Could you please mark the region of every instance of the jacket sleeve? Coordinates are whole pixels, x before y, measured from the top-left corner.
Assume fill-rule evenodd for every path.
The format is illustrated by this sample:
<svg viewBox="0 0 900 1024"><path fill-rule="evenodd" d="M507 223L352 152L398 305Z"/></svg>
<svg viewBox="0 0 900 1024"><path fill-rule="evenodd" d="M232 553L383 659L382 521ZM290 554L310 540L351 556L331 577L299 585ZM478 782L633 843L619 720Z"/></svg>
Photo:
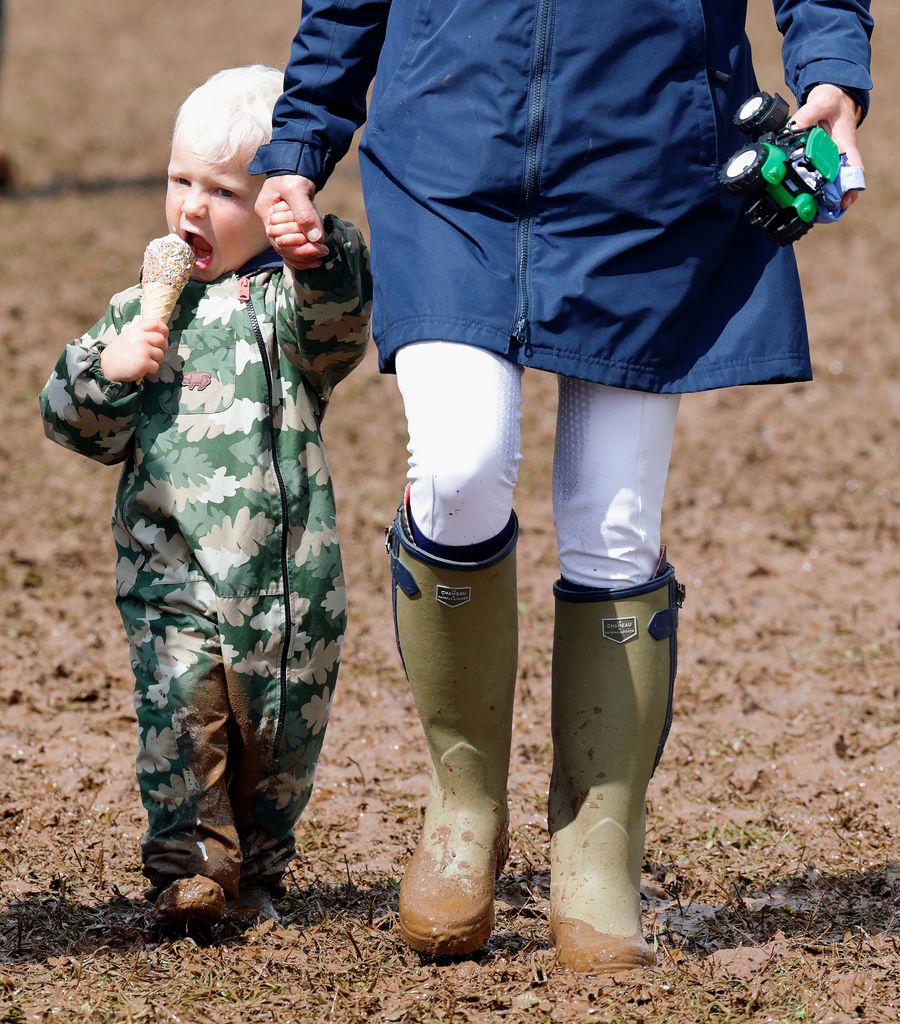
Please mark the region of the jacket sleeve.
<svg viewBox="0 0 900 1024"><path fill-rule="evenodd" d="M870 11L871 0L773 0L777 25L783 37L783 53L786 81L801 104L813 86L822 82L846 88L862 108L862 118L867 113L872 82L870 75L871 50L870 39L874 23Z"/></svg>
<svg viewBox="0 0 900 1024"><path fill-rule="evenodd" d="M301 24L294 39L284 81L284 90L274 109L272 141L260 148L250 166L250 174L298 174L311 179L319 190L349 148L354 131L365 121L367 89L374 75L383 42L391 0L304 0Z"/></svg>
<svg viewBox="0 0 900 1024"><path fill-rule="evenodd" d="M131 320L140 313L139 289L133 289L113 298L104 316L80 338L67 344L38 399L47 437L63 446L105 464L123 462L129 456L134 431L141 407L142 389L140 384L113 382L103 376L100 366L100 356L107 343Z"/></svg>
<svg viewBox="0 0 900 1024"><path fill-rule="evenodd" d="M354 225L329 215L324 218L327 245L332 252L320 268L284 274L286 296L279 300L276 321L277 337L287 359L299 369L324 411L334 387L362 361L368 344L372 289L367 248L358 229Z"/></svg>

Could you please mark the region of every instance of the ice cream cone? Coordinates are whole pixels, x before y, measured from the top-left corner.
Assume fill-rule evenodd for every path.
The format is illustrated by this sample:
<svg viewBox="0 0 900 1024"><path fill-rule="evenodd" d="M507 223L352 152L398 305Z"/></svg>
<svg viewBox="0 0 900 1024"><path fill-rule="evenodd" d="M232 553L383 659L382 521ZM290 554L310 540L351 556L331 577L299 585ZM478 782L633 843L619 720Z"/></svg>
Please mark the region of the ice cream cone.
<svg viewBox="0 0 900 1024"><path fill-rule="evenodd" d="M166 236L152 240L145 249L142 275L141 318L157 318L168 324L183 289L189 280L195 257L193 248L177 234L171 233Z"/></svg>
<svg viewBox="0 0 900 1024"><path fill-rule="evenodd" d="M159 281L149 281L143 283L141 301L141 317L147 317L158 318L168 323L180 296L182 289Z"/></svg>
<svg viewBox="0 0 900 1024"><path fill-rule="evenodd" d="M142 279L142 295L141 312L143 317L157 317L168 323L182 290L189 280L195 258L193 248L175 233L152 240L145 249Z"/></svg>

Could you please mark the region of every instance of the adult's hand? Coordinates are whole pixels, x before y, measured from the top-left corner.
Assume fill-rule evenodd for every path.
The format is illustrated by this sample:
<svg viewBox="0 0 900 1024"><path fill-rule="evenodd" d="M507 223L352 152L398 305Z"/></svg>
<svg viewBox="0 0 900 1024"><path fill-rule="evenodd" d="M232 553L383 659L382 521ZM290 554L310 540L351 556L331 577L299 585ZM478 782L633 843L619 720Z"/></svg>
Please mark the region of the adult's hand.
<svg viewBox="0 0 900 1024"><path fill-rule="evenodd" d="M316 189L313 181L298 175L281 175L268 178L261 190L255 205L256 212L265 225L267 234L276 250L293 269L302 270L320 266L329 249L322 242L324 231L321 218L313 201Z"/></svg>
<svg viewBox="0 0 900 1024"><path fill-rule="evenodd" d="M856 102L839 87L826 84L818 84L809 92L806 102L797 112L791 122L798 128L812 127L817 124L829 132L842 153L846 153L849 164L863 169L864 165L857 143L857 123L859 111ZM845 194L841 203L842 209L847 209L858 198L859 192L852 191Z"/></svg>

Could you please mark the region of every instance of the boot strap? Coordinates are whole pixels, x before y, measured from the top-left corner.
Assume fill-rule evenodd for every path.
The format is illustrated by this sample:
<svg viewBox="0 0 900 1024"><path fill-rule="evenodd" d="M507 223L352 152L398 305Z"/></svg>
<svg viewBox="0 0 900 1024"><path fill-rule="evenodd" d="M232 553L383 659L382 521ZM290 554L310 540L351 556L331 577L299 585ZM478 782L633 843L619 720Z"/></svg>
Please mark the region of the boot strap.
<svg viewBox="0 0 900 1024"><path fill-rule="evenodd" d="M420 589L411 571L399 560L399 540L397 534L398 526L394 523L385 528L385 549L389 556L392 576L393 581L409 599L420 594Z"/></svg>
<svg viewBox="0 0 900 1024"><path fill-rule="evenodd" d="M659 640L671 637L676 633L678 622L678 605L655 612L647 625L647 631L652 638Z"/></svg>
<svg viewBox="0 0 900 1024"><path fill-rule="evenodd" d="M420 589L413 575L408 568L406 568L397 556L392 553L390 559L393 578L396 583L407 597L411 598L416 596L420 593Z"/></svg>

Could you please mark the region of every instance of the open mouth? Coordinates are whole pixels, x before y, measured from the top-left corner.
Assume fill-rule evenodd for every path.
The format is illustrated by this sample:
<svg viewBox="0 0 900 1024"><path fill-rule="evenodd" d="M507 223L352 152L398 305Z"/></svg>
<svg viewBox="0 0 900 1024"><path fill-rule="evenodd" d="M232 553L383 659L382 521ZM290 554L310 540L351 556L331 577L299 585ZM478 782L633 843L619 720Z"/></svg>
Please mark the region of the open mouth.
<svg viewBox="0 0 900 1024"><path fill-rule="evenodd" d="M184 240L193 248L195 255L195 261L194 266L195 270L206 270L210 266L213 256L213 247L200 235L190 231L183 231Z"/></svg>

